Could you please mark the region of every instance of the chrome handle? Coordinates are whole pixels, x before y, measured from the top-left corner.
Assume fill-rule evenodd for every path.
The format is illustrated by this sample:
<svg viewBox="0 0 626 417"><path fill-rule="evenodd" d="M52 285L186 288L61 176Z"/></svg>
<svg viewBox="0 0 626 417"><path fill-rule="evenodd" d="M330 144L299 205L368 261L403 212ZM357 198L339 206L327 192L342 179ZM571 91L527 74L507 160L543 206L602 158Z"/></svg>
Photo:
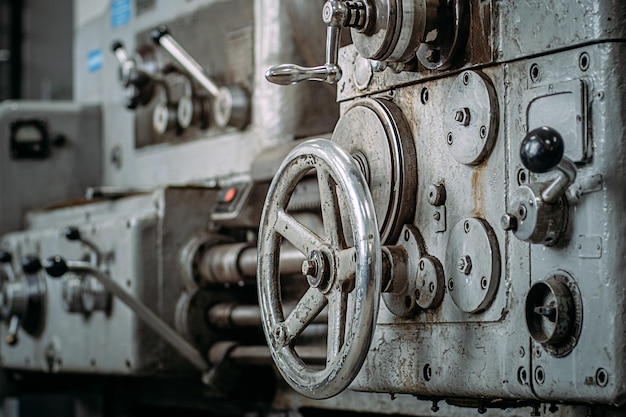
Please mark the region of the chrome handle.
<svg viewBox="0 0 626 417"><path fill-rule="evenodd" d="M124 88L130 88L129 95L126 105L128 109L135 109L141 105L146 105L152 97L154 81L151 76L139 68L135 60L129 54L123 44L119 41L114 41L111 47L112 51L117 59L120 63L120 81Z"/></svg>
<svg viewBox="0 0 626 417"><path fill-rule="evenodd" d="M337 65L340 40L341 28L352 28L363 29L366 25L368 11L366 5L363 1L351 1L329 0L324 5L322 13L323 22L327 25L326 50L326 62L323 66L311 67L303 67L292 64L283 64L272 67L266 71L265 76L267 80L275 84L284 85L296 84L302 81L320 81L335 85L341 78L343 70Z"/></svg>
<svg viewBox="0 0 626 417"><path fill-rule="evenodd" d="M334 84L340 80L342 74L339 66L331 64L317 67L304 67L293 64L283 64L271 68L267 70L265 76L267 80L275 84L282 85L289 85L298 83L302 81L319 81L326 82L330 84Z"/></svg>
<svg viewBox="0 0 626 417"><path fill-rule="evenodd" d="M153 30L151 35L154 42L168 52L173 59L194 79L206 90L215 101L213 108L214 116L216 122L219 127L233 126L242 129L248 124L249 120L250 100L247 93L243 89L234 86L220 87L210 78L204 69L171 35L165 26L159 26Z"/></svg>

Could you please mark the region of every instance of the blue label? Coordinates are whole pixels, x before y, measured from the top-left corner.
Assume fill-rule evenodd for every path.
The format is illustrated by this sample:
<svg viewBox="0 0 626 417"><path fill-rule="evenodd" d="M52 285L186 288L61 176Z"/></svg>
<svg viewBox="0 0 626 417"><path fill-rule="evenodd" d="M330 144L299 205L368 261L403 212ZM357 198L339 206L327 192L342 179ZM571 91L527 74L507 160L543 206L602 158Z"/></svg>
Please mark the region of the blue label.
<svg viewBox="0 0 626 417"><path fill-rule="evenodd" d="M89 52L87 56L87 70L91 73L99 71L103 65L103 53L102 49L96 49Z"/></svg>
<svg viewBox="0 0 626 417"><path fill-rule="evenodd" d="M111 27L114 28L122 26L126 24L130 21L131 15L131 0L113 0L110 7L111 21Z"/></svg>

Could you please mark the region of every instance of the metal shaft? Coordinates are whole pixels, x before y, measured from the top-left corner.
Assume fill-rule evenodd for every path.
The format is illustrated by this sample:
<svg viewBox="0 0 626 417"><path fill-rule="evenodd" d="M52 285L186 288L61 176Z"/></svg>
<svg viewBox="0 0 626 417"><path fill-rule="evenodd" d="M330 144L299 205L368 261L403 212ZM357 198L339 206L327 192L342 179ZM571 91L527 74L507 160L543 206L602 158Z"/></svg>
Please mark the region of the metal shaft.
<svg viewBox="0 0 626 417"><path fill-rule="evenodd" d="M239 305L235 303L222 303L214 305L207 313L208 321L212 326L225 329L248 327L258 327L262 325L260 309L258 305ZM313 323L322 324L326 324L328 319L325 309L313 321ZM294 306L287 306L285 314L288 315L296 307Z"/></svg>
<svg viewBox="0 0 626 417"><path fill-rule="evenodd" d="M257 266L257 248L247 243L235 243L233 244L226 244L216 245L208 249L203 255L198 263L198 272L200 276L200 282L210 285L215 284L236 284L247 281L256 276ZM283 274L297 274L301 273L302 262L307 258L296 249L290 246L286 246L281 249L280 258L280 272Z"/></svg>
<svg viewBox="0 0 626 417"><path fill-rule="evenodd" d="M175 41L171 35L167 34L163 34L158 41L161 46L201 85L216 99L220 94L220 89L209 77L201 65Z"/></svg>
<svg viewBox="0 0 626 417"><path fill-rule="evenodd" d="M210 367L208 363L196 349L179 334L175 331L159 317L139 301L103 272L93 267L90 263L75 261L67 261L67 266L69 271L81 274L89 274L98 280L105 288L108 291L118 298L134 312L141 321L145 323L197 368L203 371L207 371Z"/></svg>

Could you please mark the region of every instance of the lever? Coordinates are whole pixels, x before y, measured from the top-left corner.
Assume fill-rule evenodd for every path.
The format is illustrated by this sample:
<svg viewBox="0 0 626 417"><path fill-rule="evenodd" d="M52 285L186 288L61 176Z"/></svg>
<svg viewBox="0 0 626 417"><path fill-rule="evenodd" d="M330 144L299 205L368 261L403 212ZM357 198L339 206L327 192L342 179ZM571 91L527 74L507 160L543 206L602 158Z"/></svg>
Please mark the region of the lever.
<svg viewBox="0 0 626 417"><path fill-rule="evenodd" d="M555 129L544 126L533 130L526 135L522 142L520 150L520 155L523 165L532 172L537 173L545 173L555 169L560 170L558 177L545 188L541 193L541 197L543 201L550 204L555 202L566 192L569 187L576 180L576 168L573 162L568 157L564 155L564 146L562 137Z"/></svg>
<svg viewBox="0 0 626 417"><path fill-rule="evenodd" d="M545 173L557 169L558 173L557 177L550 182L540 182L525 184L516 189L512 195L508 210L501 218L501 225L504 230L512 231L518 239L531 243L551 246L557 243L563 234L567 226L567 200L564 195L568 188L575 180L577 174L575 165L568 157L564 156L564 144L561 135L552 128L544 126L533 130L526 135L522 141L520 149L520 157L523 164L529 171L536 173Z"/></svg>
<svg viewBox="0 0 626 417"><path fill-rule="evenodd" d="M168 30L165 26L159 26L153 30L151 34L153 41L164 49L212 96L215 101L214 106L214 118L217 125L222 128L228 126L232 126L241 129L245 128L249 122L250 102L248 95L243 89L234 86L222 87L218 87L213 80L211 80L204 69L170 34Z"/></svg>
<svg viewBox="0 0 626 417"><path fill-rule="evenodd" d="M65 229L64 233L67 240L72 241L77 241L81 243L90 249L91 253L91 263L95 266L99 266L102 258L100 250L98 248L92 241L82 238L80 231L76 226L70 226Z"/></svg>
<svg viewBox="0 0 626 417"><path fill-rule="evenodd" d="M136 109L140 104L145 105L151 100L154 89L154 80L146 72L139 69L134 59L131 58L123 44L119 41L114 41L111 47L114 54L121 64L120 79L125 88L132 87L132 92L126 104L127 109Z"/></svg>
<svg viewBox="0 0 626 417"><path fill-rule="evenodd" d="M45 264L45 269L49 276L55 278L59 278L68 272L80 274L87 274L92 276L104 286L104 288L118 298L136 314L138 318L151 328L199 370L206 371L210 368L209 364L195 348L180 335L142 303L126 291L117 283L105 273L88 262L74 261L67 261L59 256L55 256L48 259Z"/></svg>
<svg viewBox="0 0 626 417"><path fill-rule="evenodd" d="M365 29L367 20L368 10L364 1L353 1L327 0L323 7L322 18L327 27L326 50L326 62L323 66L311 67L304 67L293 64L284 64L272 67L266 71L265 77L270 82L281 85L295 84L305 80L320 81L332 84L338 83L342 76L342 69L337 65L340 40L341 28L350 28Z"/></svg>

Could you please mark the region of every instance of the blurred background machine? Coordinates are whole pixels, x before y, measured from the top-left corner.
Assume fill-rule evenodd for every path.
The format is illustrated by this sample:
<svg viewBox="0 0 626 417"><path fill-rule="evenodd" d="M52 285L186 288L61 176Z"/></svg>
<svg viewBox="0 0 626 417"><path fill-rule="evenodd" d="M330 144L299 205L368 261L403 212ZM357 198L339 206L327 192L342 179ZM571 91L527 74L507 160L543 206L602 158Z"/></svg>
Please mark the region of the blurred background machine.
<svg viewBox="0 0 626 417"><path fill-rule="evenodd" d="M246 415L250 416L379 415L623 415L626 392L623 262L622 181L625 92L623 74L626 5L610 1L538 1L510 2L455 0L300 1L296 0L78 1L55 10L74 31L49 46L63 51L46 60L35 34L47 9L7 2L0 9L7 27L0 62L4 102L0 103L0 300L4 409L5 416ZM51 68L45 83L18 76L17 68L36 68L35 61ZM56 71L71 57L71 96Z"/></svg>

